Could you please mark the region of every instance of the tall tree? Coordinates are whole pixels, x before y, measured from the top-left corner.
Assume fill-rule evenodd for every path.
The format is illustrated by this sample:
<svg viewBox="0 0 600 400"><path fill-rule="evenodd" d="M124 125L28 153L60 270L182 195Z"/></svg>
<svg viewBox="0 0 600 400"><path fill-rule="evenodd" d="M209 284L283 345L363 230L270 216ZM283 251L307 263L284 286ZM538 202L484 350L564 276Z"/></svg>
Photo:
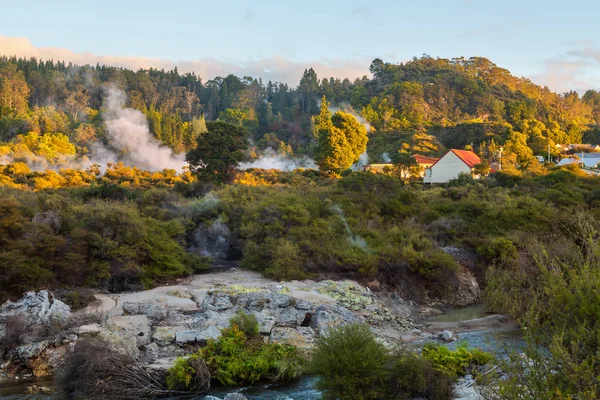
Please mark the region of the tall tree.
<svg viewBox="0 0 600 400"><path fill-rule="evenodd" d="M191 170L199 176L208 180L220 182L229 182L232 178L236 165L243 160L244 153L248 148L247 131L242 127L233 125L219 121L206 123L207 131L199 135L196 140L197 143L196 148L189 151L186 156L186 161L190 164Z"/></svg>
<svg viewBox="0 0 600 400"><path fill-rule="evenodd" d="M25 113L28 109L28 101L30 90L22 71L17 70L17 66L13 63L9 63L0 69L0 106L7 107L8 109L12 109L18 113Z"/></svg>
<svg viewBox="0 0 600 400"><path fill-rule="evenodd" d="M340 129L344 134L348 143L352 149L353 157L353 163L357 162L361 154L365 152L366 150L368 140L367 131L364 125L359 122L355 117L350 114L339 111L333 115L331 119L334 127Z"/></svg>
<svg viewBox="0 0 600 400"><path fill-rule="evenodd" d="M316 128L317 134L317 138L316 161L321 171L326 171L338 175L349 168L354 163L354 155L352 147L348 142L345 133L333 124L329 110L327 100L323 96L321 107L321 111L317 119L317 124Z"/></svg>

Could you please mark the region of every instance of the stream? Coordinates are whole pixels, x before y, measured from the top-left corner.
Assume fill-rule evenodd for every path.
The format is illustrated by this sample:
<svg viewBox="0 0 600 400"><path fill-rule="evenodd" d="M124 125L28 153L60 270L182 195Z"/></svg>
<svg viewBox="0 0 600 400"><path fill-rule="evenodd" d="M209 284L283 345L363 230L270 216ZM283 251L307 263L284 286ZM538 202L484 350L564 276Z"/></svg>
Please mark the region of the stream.
<svg viewBox="0 0 600 400"><path fill-rule="evenodd" d="M214 387L208 393L191 398L201 400L207 395L211 395L222 398L229 392L240 392L250 400L310 400L320 398L320 393L315 387L317 376L305 376L297 380L281 385L261 385L250 387L233 388L229 387ZM485 331L463 332L458 334L458 341L443 344L452 349L465 342L471 347L477 347L494 353L501 357L505 357L508 351L521 349L525 345L519 330L499 331L489 330ZM34 384L40 386L53 386L52 379L44 378L33 378L14 381L0 381L0 399L55 399L55 396L31 395L22 394L28 386ZM413 345L420 346L432 341L431 339L412 342ZM463 311L462 313L475 311Z"/></svg>

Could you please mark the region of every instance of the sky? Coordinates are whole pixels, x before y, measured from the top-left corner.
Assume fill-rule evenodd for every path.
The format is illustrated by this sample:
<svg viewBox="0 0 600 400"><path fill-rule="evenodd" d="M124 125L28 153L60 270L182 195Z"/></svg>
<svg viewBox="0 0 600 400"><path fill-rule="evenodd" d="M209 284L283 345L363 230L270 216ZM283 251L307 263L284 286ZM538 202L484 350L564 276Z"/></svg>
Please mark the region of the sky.
<svg viewBox="0 0 600 400"><path fill-rule="evenodd" d="M367 74L370 62L376 57L396 64L424 54L441 58L483 56L514 73L557 91L600 89L600 1L594 0L373 0L369 1L293 0L223 0L219 1L187 0L169 1L95 0L0 0L0 54L60 59L77 63L103 63L133 68L147 67L170 68L176 65L181 72L195 72L206 80L231 73L242 76L255 76L297 84L304 68L313 66L320 77L330 76L355 78Z"/></svg>

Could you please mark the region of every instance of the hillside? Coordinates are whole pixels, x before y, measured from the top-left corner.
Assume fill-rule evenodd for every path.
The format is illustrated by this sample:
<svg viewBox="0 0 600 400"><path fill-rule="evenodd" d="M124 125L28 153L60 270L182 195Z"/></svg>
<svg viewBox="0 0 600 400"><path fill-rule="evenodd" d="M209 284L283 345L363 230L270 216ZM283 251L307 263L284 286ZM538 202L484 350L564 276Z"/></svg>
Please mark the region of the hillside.
<svg viewBox="0 0 600 400"><path fill-rule="evenodd" d="M220 120L244 126L252 133L257 154L269 147L282 154L313 154L312 117L317 114L320 100L325 95L332 105L358 113L371 127L371 143L368 150L371 161L381 161L383 152L392 153L402 147L429 154L440 154L445 148L472 145L483 155L489 143L506 144L506 162L524 168L531 164L532 155L545 154L548 144L599 141L600 93L590 90L581 97L576 92L556 94L525 79L516 77L485 58L435 59L425 55L403 64L390 64L376 58L371 65L372 79L365 77L353 81L318 77L312 69L306 70L298 87L246 77L229 76L206 81L192 74L180 74L176 71L143 70L135 71L107 66L80 66L50 61L0 58L0 141L7 142L29 132L64 134L75 147L78 156L91 153L90 145L98 141L118 153L128 152L106 131L107 83L124 92L123 101L129 107L139 110L147 119L151 135L178 154L194 146L196 136L205 130L205 120Z"/></svg>

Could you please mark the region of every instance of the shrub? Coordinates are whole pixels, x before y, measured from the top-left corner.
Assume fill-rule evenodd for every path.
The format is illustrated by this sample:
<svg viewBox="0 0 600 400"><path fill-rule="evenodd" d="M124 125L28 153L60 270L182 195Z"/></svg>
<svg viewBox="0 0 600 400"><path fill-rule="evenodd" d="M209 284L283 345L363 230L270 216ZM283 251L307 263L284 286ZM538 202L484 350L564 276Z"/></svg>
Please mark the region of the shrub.
<svg viewBox="0 0 600 400"><path fill-rule="evenodd" d="M324 399L334 399L363 400L384 398L386 390L386 383L388 376L387 367L389 356L384 346L377 341L367 325L361 324L349 324L329 330L326 334L319 338L312 360L312 370L320 376L317 387L324 392Z"/></svg>
<svg viewBox="0 0 600 400"><path fill-rule="evenodd" d="M203 388L205 374L204 369L206 365L209 376L223 385L253 384L260 381L275 383L281 382L296 378L302 374L304 361L298 354L295 347L264 343L259 333L255 316L241 313L231 319L229 328L223 330L221 337L217 340L209 340L207 346L187 358L178 358L174 365L169 371L167 381L169 388L180 390L194 390L199 387Z"/></svg>
<svg viewBox="0 0 600 400"><path fill-rule="evenodd" d="M26 333L29 331L27 324L23 316L14 316L7 318L4 322L5 329L4 330L4 335L0 337L0 348L9 349L22 343ZM1 351L0 355L2 355Z"/></svg>
<svg viewBox="0 0 600 400"><path fill-rule="evenodd" d="M231 326L236 325L247 337L251 338L259 335L259 329L257 319L254 314L248 314L240 310L235 316L231 318L229 322Z"/></svg>
<svg viewBox="0 0 600 400"><path fill-rule="evenodd" d="M446 400L452 398L452 387L453 379L447 374L437 369L434 363L427 359L410 352L401 351L395 355L391 370L390 387L393 398L399 400L406 400L416 398L425 398L429 400Z"/></svg>
<svg viewBox="0 0 600 400"><path fill-rule="evenodd" d="M96 301L96 298L91 290L87 290L75 290L69 291L63 294L57 294L57 297L61 298L72 310L76 311L84 308Z"/></svg>
<svg viewBox="0 0 600 400"><path fill-rule="evenodd" d="M451 350L446 347L435 344L428 344L423 347L422 354L423 358L430 361L439 371L453 378L467 374L473 366L489 364L494 359L493 355L479 349L468 349L464 343L458 346L456 350Z"/></svg>
<svg viewBox="0 0 600 400"><path fill-rule="evenodd" d="M217 340L209 340L207 346L199 350L199 355L205 360L213 379L225 385L253 384L260 381L275 383L293 379L301 375L302 371L303 361L293 346L285 346L278 344L265 344L260 336L248 338L244 332L239 329L234 323L230 328L222 330L222 336Z"/></svg>
<svg viewBox="0 0 600 400"><path fill-rule="evenodd" d="M185 357L178 357L175 362L172 368L170 368L166 379L167 385L170 390L187 391L198 393L206 392L210 387L210 373L203 359L202 359L198 353Z"/></svg>

